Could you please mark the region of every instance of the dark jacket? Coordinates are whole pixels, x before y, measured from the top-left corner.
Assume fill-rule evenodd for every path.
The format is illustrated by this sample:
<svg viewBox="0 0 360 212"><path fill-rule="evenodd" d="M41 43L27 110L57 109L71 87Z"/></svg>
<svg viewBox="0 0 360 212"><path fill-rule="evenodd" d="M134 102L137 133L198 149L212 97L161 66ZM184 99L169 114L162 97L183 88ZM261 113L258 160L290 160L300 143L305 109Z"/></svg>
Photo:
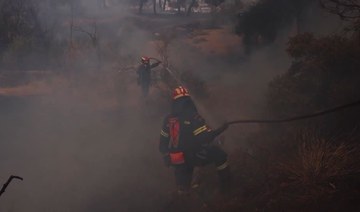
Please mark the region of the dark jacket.
<svg viewBox="0 0 360 212"><path fill-rule="evenodd" d="M160 134L160 141L159 148L160 152L164 154L168 153L177 152L182 152L185 154L185 158L190 159L198 152L201 151L202 147L209 144L217 136L225 130L222 127L216 130L212 130L206 123L204 119L199 115L194 104L193 103L190 98L183 98L179 101L174 103L171 114L165 117L162 128Z"/></svg>
<svg viewBox="0 0 360 212"><path fill-rule="evenodd" d="M152 64L142 64L139 66L137 71L139 83L144 84L150 84L151 80L151 69L157 67L160 63L161 62L156 62Z"/></svg>

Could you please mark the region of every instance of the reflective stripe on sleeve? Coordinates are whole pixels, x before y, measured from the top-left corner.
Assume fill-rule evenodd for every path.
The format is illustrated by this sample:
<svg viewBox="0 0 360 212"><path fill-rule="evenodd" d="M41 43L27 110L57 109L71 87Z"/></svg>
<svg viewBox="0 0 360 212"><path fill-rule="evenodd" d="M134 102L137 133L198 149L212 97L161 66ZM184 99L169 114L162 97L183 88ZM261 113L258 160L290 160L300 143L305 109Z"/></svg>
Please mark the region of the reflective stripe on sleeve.
<svg viewBox="0 0 360 212"><path fill-rule="evenodd" d="M160 134L165 137L167 137L165 138L169 137L169 134L165 132L162 130L161 130Z"/></svg>
<svg viewBox="0 0 360 212"><path fill-rule="evenodd" d="M208 130L208 129L206 125L203 126L193 131L193 133L195 136L207 130Z"/></svg>
<svg viewBox="0 0 360 212"><path fill-rule="evenodd" d="M222 170L228 167L228 163L226 162L221 165L217 167L217 170Z"/></svg>

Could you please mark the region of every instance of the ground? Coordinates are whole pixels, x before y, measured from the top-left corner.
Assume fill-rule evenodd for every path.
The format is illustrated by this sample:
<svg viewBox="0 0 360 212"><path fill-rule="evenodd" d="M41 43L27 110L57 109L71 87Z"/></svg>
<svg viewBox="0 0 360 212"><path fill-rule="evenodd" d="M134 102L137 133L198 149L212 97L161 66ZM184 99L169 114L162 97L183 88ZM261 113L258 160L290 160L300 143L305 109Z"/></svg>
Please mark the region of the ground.
<svg viewBox="0 0 360 212"><path fill-rule="evenodd" d="M80 81L60 75L52 75L39 79L0 88L0 111L2 119L0 129L0 180L5 181L10 174L22 176L25 181L12 183L1 200L0 210L8 212L13 211L187 211L224 211L223 199L230 203L241 204L241 190L236 190L231 197L222 196L218 191L214 167L205 168L202 172L203 184L188 197L180 197L176 195L172 170L163 166L161 156L158 151L158 139L162 119L169 109L169 101L164 98L164 91L153 86L149 97L144 100L132 74L117 76L111 74L106 77L88 76ZM231 72L240 64L233 64L226 70L207 67L215 64L205 62L203 67L196 64L214 58L227 58L238 52L241 58L241 39L233 34L230 26L224 27L191 29L175 41L174 46L183 45L181 55L191 52L199 57L190 59L183 70L188 69L205 83L208 95L204 97L194 97L203 115L213 127L218 127L224 120L252 116L260 107L262 99L248 95L246 91L250 86L239 74ZM231 163L241 163L248 158L246 150L240 156L233 153L244 147L243 133L256 130L258 126L239 127L232 127L224 134L225 144L224 148L230 153ZM192 19L184 20L178 16L179 23L172 27L179 29L191 23ZM235 173L236 188L241 188L241 173ZM181 67L182 58L172 57L175 66ZM163 23L161 29L151 28L152 32L161 31L167 25ZM154 48L152 38L147 41L149 48ZM217 61L215 65L222 68L225 63ZM143 20L136 18L135 23L144 24ZM150 24L158 20L151 18ZM122 79L119 87L118 76Z"/></svg>

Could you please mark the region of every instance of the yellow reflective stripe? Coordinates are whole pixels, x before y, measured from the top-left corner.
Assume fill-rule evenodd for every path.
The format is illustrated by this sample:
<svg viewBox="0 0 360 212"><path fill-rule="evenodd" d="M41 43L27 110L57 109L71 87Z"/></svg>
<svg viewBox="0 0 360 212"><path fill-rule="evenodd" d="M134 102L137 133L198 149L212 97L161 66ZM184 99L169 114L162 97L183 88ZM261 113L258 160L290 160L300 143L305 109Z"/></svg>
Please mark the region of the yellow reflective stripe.
<svg viewBox="0 0 360 212"><path fill-rule="evenodd" d="M169 137L169 134L167 133L162 130L161 130L160 134L165 137Z"/></svg>
<svg viewBox="0 0 360 212"><path fill-rule="evenodd" d="M182 94L179 94L172 98L175 99L182 97L187 96L188 96L190 95L186 94L180 93Z"/></svg>
<svg viewBox="0 0 360 212"><path fill-rule="evenodd" d="M207 130L207 126L205 125L197 129L193 132L195 136L196 135L197 135Z"/></svg>
<svg viewBox="0 0 360 212"><path fill-rule="evenodd" d="M207 130L207 126L205 125L193 131L193 133L195 136Z"/></svg>
<svg viewBox="0 0 360 212"><path fill-rule="evenodd" d="M222 170L228 167L228 163L226 162L221 165L217 167L217 170Z"/></svg>

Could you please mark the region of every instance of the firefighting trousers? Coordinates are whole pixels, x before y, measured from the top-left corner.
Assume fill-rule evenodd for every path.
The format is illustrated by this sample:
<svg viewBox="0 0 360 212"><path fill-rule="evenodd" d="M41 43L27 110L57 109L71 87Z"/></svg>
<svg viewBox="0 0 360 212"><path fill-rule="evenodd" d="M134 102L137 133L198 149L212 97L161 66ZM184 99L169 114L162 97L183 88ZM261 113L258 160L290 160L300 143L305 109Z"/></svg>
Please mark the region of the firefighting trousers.
<svg viewBox="0 0 360 212"><path fill-rule="evenodd" d="M139 75L138 79L137 80L138 84L141 88L143 96L146 97L148 95L150 86L151 84L151 76L149 75Z"/></svg>
<svg viewBox="0 0 360 212"><path fill-rule="evenodd" d="M148 96L150 86L150 82L143 82L142 81L141 86L142 93L144 97Z"/></svg>
<svg viewBox="0 0 360 212"><path fill-rule="evenodd" d="M187 158L187 159L184 164L174 166L175 170L174 172L175 174L176 184L179 186L186 187L190 187L192 179L194 168L196 166L204 166L209 164L213 164L217 167L218 171L222 171L221 170L226 168L227 166L227 154L220 148L216 146L209 146L207 147L202 149L191 157Z"/></svg>

